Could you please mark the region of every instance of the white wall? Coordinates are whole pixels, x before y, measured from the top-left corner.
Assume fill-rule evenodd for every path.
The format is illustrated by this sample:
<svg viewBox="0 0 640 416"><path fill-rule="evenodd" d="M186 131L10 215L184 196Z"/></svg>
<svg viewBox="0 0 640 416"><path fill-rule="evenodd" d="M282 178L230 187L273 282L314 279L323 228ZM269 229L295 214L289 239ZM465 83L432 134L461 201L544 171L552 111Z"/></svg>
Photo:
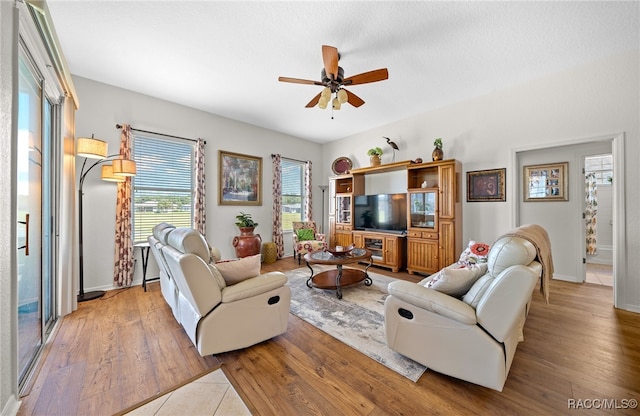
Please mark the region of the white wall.
<svg viewBox="0 0 640 416"><path fill-rule="evenodd" d="M624 205L626 209L627 253L636 253L640 248L640 218L637 214L637 208L640 204L640 191L636 179L640 174L640 165L637 161L640 151L640 87L638 65L640 57L636 50L483 96L403 120L330 143L323 147L326 174L330 175L331 161L340 156L352 158L354 168L368 166L367 148L380 145L387 153L383 157L383 163L391 162L391 151L382 137L389 137L401 147L396 153L396 161L413 159L420 157L429 161L435 137L443 137L445 159L459 159L463 165L462 192L463 202L463 240L472 239L491 242L517 224L515 218L518 184L517 173L507 169L507 202L466 202L466 172L483 169L510 168L516 149L552 146L558 143L624 132L625 142L624 169L627 180L624 192ZM628 255L623 266L616 271L618 278L623 280L624 293L618 293L618 307L640 311L640 280L634 271L639 270L640 258ZM575 252L575 243L568 247L553 239L554 258L560 259ZM560 260L556 273L571 275ZM541 221L544 228L551 228L546 221Z"/></svg>
<svg viewBox="0 0 640 416"><path fill-rule="evenodd" d="M250 213L259 224L256 232L261 235L263 242L271 241L272 224L272 172L271 153L279 153L284 157L312 161L313 201L316 217L320 223L322 191L316 186L326 182L323 172L321 145L260 128L80 77L72 77L81 103L76 115L76 137L93 135L109 143L109 154L118 153L120 133L114 125L126 123L135 128L190 138L201 137L207 141L205 153L207 196L207 238L211 244L219 248L224 258L236 257L231 239L240 233L234 224L236 215L241 211ZM99 169L94 169L86 178L84 185L84 265L85 291L112 289L114 249L115 185L101 180ZM263 206L217 206L218 178L218 150L222 150L263 157ZM134 284L141 282L141 270L140 253L136 251L137 262ZM151 257L147 277L157 276L157 269ZM82 159L78 158L76 170L79 176ZM287 248L291 250L289 241L285 241Z"/></svg>

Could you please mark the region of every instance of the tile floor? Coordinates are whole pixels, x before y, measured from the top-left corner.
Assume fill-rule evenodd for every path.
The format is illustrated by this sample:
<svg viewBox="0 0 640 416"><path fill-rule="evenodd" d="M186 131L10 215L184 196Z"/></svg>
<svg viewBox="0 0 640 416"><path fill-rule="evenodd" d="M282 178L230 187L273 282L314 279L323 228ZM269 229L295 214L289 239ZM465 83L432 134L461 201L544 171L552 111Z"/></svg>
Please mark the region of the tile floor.
<svg viewBox="0 0 640 416"><path fill-rule="evenodd" d="M613 282L612 265L606 265L590 263L587 263L586 272L586 276L585 283L591 283L598 284L608 286L613 286Z"/></svg>
<svg viewBox="0 0 640 416"><path fill-rule="evenodd" d="M172 415L209 416L251 416L250 412L226 377L222 370L218 369L196 380L158 398L128 413L127 416L168 416Z"/></svg>

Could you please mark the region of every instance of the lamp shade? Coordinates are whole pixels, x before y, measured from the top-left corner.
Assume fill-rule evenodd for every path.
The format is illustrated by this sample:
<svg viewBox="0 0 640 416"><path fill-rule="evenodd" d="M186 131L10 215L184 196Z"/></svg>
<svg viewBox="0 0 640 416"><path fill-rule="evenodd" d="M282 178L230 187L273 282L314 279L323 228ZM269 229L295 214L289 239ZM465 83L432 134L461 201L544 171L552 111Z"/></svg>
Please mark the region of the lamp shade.
<svg viewBox="0 0 640 416"><path fill-rule="evenodd" d="M97 159L102 159L106 158L108 149L106 148L108 147L107 143L99 139L95 139L92 134L91 138L82 137L78 138L77 143L76 155L88 158Z"/></svg>
<svg viewBox="0 0 640 416"><path fill-rule="evenodd" d="M136 165L134 161L126 159L114 159L112 163L113 169L113 174L119 176L136 176Z"/></svg>
<svg viewBox="0 0 640 416"><path fill-rule="evenodd" d="M115 182L123 182L125 181L125 177L121 175L115 175L113 172L113 165L109 164L110 165L104 165L100 168L102 169L101 175L101 179L106 181Z"/></svg>
<svg viewBox="0 0 640 416"><path fill-rule="evenodd" d="M347 93L344 89L340 89L337 93L337 97L340 103L343 104L347 102L348 101L348 97Z"/></svg>
<svg viewBox="0 0 640 416"><path fill-rule="evenodd" d="M334 110L340 110L341 106L341 104L338 98L337 97L333 99L332 104Z"/></svg>

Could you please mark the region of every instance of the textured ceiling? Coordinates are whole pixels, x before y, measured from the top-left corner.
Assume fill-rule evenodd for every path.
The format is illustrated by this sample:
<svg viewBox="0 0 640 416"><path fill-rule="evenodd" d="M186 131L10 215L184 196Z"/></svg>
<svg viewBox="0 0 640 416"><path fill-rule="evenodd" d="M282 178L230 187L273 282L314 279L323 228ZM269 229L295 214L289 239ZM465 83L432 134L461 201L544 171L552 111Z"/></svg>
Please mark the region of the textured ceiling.
<svg viewBox="0 0 640 416"><path fill-rule="evenodd" d="M639 47L639 2L295 2L139 1L83 1L47 0L48 6L64 53L73 74L309 140L324 143L437 108ZM358 109L346 104L331 117L331 109L304 108L321 87L277 82L278 76L319 80L322 65L321 45L337 46L346 77L386 66L389 71L389 80L347 88L367 102Z"/></svg>

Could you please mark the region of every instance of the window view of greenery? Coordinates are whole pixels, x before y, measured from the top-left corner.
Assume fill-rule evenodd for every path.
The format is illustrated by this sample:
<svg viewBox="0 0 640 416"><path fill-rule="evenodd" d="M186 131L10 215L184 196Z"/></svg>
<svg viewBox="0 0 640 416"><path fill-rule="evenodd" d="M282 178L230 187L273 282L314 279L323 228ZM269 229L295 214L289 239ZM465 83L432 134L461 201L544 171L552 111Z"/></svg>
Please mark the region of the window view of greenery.
<svg viewBox="0 0 640 416"><path fill-rule="evenodd" d="M193 144L182 141L177 141L135 136L134 141L133 152L137 167L137 173L133 181L133 236L135 242L146 241L148 236L152 234L153 227L162 222L167 222L179 227L191 227L193 219L192 211L193 203L192 197L193 183Z"/></svg>
<svg viewBox="0 0 640 416"><path fill-rule="evenodd" d="M283 159L282 162L282 228L289 231L293 229L292 222L302 220L303 193L303 175L304 163L301 162Z"/></svg>

